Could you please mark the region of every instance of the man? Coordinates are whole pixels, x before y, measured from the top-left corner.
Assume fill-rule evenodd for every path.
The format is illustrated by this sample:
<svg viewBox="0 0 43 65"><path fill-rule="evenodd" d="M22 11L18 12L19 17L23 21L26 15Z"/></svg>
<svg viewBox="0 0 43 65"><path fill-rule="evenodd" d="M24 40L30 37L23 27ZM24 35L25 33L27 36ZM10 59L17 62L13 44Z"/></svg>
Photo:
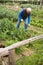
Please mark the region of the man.
<svg viewBox="0 0 43 65"><path fill-rule="evenodd" d="M24 25L26 30L27 28L30 24L30 20L31 12L31 8L25 8L27 9L22 9L19 14L18 19L17 29L18 27L19 29L21 21L24 21ZM28 17L28 25L26 24L26 20Z"/></svg>

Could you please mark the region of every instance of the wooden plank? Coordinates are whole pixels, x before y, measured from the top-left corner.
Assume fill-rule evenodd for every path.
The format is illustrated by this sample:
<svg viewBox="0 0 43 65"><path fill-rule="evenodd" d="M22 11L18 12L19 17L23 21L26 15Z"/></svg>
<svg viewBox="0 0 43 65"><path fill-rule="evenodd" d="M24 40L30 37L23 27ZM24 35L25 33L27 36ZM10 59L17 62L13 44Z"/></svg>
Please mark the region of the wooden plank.
<svg viewBox="0 0 43 65"><path fill-rule="evenodd" d="M8 54L9 52L9 50L20 47L21 46L26 44L30 44L29 43L39 39L43 38L43 34L35 37L30 38L26 40L24 40L20 42L18 42L7 47L3 49L4 48L0 49L0 56L3 56Z"/></svg>

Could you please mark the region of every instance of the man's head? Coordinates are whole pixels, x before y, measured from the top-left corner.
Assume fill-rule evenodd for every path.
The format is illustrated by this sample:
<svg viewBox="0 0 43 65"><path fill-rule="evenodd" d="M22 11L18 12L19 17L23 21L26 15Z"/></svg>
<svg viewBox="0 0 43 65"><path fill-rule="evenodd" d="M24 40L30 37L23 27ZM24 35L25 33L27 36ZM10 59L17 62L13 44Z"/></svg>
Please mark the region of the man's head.
<svg viewBox="0 0 43 65"><path fill-rule="evenodd" d="M31 13L31 8L28 8L26 9L27 13Z"/></svg>

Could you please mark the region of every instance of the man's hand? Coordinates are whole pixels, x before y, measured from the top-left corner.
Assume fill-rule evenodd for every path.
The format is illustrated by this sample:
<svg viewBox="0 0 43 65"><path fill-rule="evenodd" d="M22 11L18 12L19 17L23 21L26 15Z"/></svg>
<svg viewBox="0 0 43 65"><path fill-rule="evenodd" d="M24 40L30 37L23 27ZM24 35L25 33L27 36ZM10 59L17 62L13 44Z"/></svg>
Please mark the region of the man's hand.
<svg viewBox="0 0 43 65"><path fill-rule="evenodd" d="M23 21L23 19L20 20Z"/></svg>
<svg viewBox="0 0 43 65"><path fill-rule="evenodd" d="M26 23L26 24L29 28L30 26L31 25Z"/></svg>
<svg viewBox="0 0 43 65"><path fill-rule="evenodd" d="M27 25L30 27L30 24Z"/></svg>

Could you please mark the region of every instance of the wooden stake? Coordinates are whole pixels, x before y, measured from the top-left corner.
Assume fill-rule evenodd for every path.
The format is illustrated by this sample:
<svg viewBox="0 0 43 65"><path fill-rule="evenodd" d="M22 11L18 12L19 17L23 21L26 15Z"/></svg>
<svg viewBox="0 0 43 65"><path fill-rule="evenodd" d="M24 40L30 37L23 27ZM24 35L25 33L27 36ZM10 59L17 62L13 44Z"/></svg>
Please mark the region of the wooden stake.
<svg viewBox="0 0 43 65"><path fill-rule="evenodd" d="M2 58L2 65L9 65L8 56L7 57L5 56L3 57Z"/></svg>
<svg viewBox="0 0 43 65"><path fill-rule="evenodd" d="M0 56L0 65L2 65L2 60Z"/></svg>
<svg viewBox="0 0 43 65"><path fill-rule="evenodd" d="M14 50L9 50L9 65L16 65L15 62L15 57L14 54L15 56Z"/></svg>

